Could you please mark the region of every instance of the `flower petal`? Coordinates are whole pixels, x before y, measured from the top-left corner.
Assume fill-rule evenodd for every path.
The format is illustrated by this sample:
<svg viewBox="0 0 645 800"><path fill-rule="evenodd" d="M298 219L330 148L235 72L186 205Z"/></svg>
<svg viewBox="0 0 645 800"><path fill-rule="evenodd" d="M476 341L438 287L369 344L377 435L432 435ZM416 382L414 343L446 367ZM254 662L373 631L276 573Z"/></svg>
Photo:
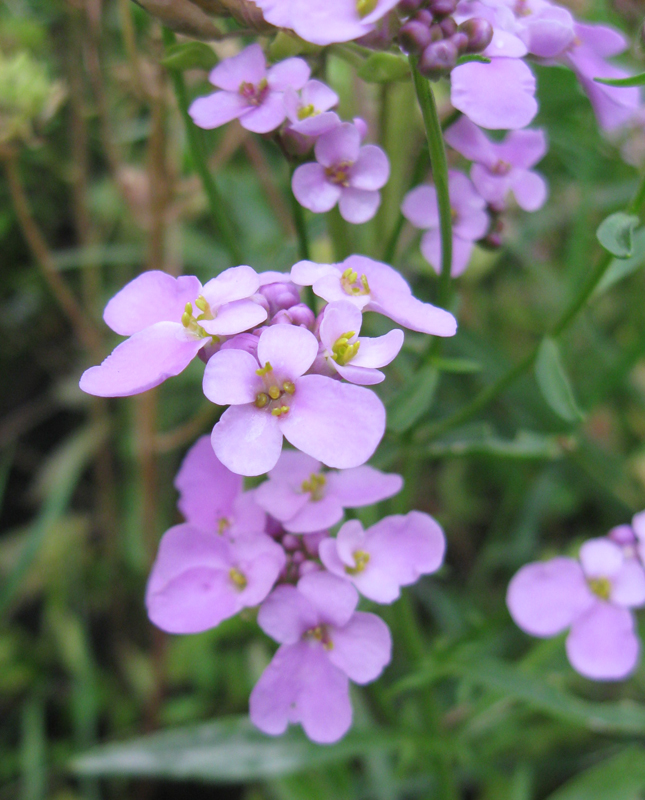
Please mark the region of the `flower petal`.
<svg viewBox="0 0 645 800"><path fill-rule="evenodd" d="M389 160L384 152L380 147L373 145L367 145L360 148L358 157L349 170L349 181L352 188L372 191L380 189L388 180L390 172Z"/></svg>
<svg viewBox="0 0 645 800"><path fill-rule="evenodd" d="M317 375L306 375L299 379L289 413L278 419L283 434L292 445L318 459L329 467L346 468L360 466L368 460L375 450L383 435L385 428L385 412L382 402L374 393L361 387L341 383L328 377Z"/></svg>
<svg viewBox="0 0 645 800"><path fill-rule="evenodd" d="M282 447L282 435L275 416L250 404L248 405L232 406L226 410L213 430L211 439L216 455L224 465L237 474L249 476L261 475L269 471L278 460Z"/></svg>
<svg viewBox="0 0 645 800"><path fill-rule="evenodd" d="M327 490L329 494L333 493L344 507L355 508L375 504L396 494L403 488L403 480L400 475L384 473L372 467L365 465L339 472L333 471L327 474Z"/></svg>
<svg viewBox="0 0 645 800"><path fill-rule="evenodd" d="M284 92L288 87L298 90L304 87L309 79L311 70L307 62L300 58L295 57L288 58L270 67L267 73L267 80L270 87L273 91Z"/></svg>
<svg viewBox="0 0 645 800"><path fill-rule="evenodd" d="M566 642L566 652L571 665L582 675L593 680L623 680L634 670L638 662L640 651L640 643L636 634L633 615L630 611L597 600L586 613L574 621Z"/></svg>
<svg viewBox="0 0 645 800"><path fill-rule="evenodd" d="M203 381L203 392L210 401L219 405L235 405L253 403L258 393L264 390L264 384L256 372L259 368L257 359L245 351L234 349L219 350L209 360L205 367Z"/></svg>
<svg viewBox="0 0 645 800"><path fill-rule="evenodd" d="M281 92L270 91L258 106L251 107L251 110L240 119L240 124L247 130L261 134L267 133L277 129L286 117L286 110L283 101L283 96Z"/></svg>
<svg viewBox="0 0 645 800"><path fill-rule="evenodd" d="M121 335L128 336L161 321L180 322L187 303L192 302L198 297L202 286L200 282L195 276L183 276L176 278L162 271L152 270L143 273L123 287L108 303L104 312L103 319L112 330Z"/></svg>
<svg viewBox="0 0 645 800"><path fill-rule="evenodd" d="M218 310L214 320L204 320L199 323L210 335L229 336L260 326L267 318L267 311L252 299L243 299L224 304Z"/></svg>
<svg viewBox="0 0 645 800"><path fill-rule="evenodd" d="M334 645L328 656L331 663L338 667L355 683L366 684L376 679L391 659L392 641L388 625L379 617L372 613L356 612L347 625L334 631L331 638Z"/></svg>
<svg viewBox="0 0 645 800"><path fill-rule="evenodd" d="M266 62L263 50L259 44L251 44L238 54L223 60L212 70L209 76L209 80L213 85L231 92L237 92L241 84L245 82L257 85L266 75Z"/></svg>
<svg viewBox="0 0 645 800"><path fill-rule="evenodd" d="M223 304L248 298L257 292L260 286L260 278L254 269L246 265L228 268L206 283L200 292L210 305L215 308Z"/></svg>
<svg viewBox="0 0 645 800"><path fill-rule="evenodd" d="M226 91L219 91L210 95L195 99L188 110L193 121L198 127L209 130L216 128L242 116L249 111L249 106L241 95Z"/></svg>
<svg viewBox="0 0 645 800"><path fill-rule="evenodd" d="M380 192L376 191L368 191L350 187L342 189L339 201L339 210L342 217L347 221L353 224L361 224L371 219L375 214L380 204L381 199Z"/></svg>
<svg viewBox="0 0 645 800"><path fill-rule="evenodd" d="M298 581L297 588L314 606L318 612L320 621L339 627L345 626L352 616L358 603L358 595L351 583L323 571L309 573Z"/></svg>
<svg viewBox="0 0 645 800"><path fill-rule="evenodd" d="M311 162L300 166L295 171L292 178L292 192L301 205L315 213L325 213L335 206L341 195L341 187L331 183L327 180L324 168L319 164Z"/></svg>
<svg viewBox="0 0 645 800"><path fill-rule="evenodd" d="M319 624L319 616L317 608L293 585L282 585L277 587L263 603L258 614L258 625L267 635L282 644L293 644L300 640L304 633Z"/></svg>
<svg viewBox="0 0 645 800"><path fill-rule="evenodd" d="M515 173L512 188L514 195L519 206L526 211L532 212L537 210L543 206L546 201L548 193L547 183L539 173L528 170L517 170Z"/></svg>
<svg viewBox="0 0 645 800"><path fill-rule="evenodd" d="M274 373L278 380L288 379L294 380L304 374L312 364L318 353L318 343L315 336L304 327L285 325L274 325L265 329L260 336L258 346L258 359L262 365L271 364Z"/></svg>
<svg viewBox="0 0 645 800"><path fill-rule="evenodd" d="M190 335L180 323L170 322L159 322L136 333L122 343L98 366L92 367L84 372L79 383L81 389L89 394L104 397L118 397L135 395L157 386L170 377L176 376L184 370L202 348L208 343L209 339L199 339Z"/></svg>
<svg viewBox="0 0 645 800"><path fill-rule="evenodd" d="M336 128L322 135L317 141L315 147L315 155L318 162L324 167L332 167L342 163L348 163L352 164L358 159L360 144L360 134L356 126L351 123L343 123Z"/></svg>

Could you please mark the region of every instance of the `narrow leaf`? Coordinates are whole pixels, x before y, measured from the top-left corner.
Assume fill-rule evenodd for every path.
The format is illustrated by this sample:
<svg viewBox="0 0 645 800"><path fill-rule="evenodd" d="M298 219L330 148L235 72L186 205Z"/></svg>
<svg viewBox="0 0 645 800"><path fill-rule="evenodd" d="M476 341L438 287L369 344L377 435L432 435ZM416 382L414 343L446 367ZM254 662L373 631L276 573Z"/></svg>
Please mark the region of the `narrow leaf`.
<svg viewBox="0 0 645 800"><path fill-rule="evenodd" d="M633 254L633 233L639 222L639 217L622 212L618 212L606 218L597 229L596 235L601 245L610 253L618 258L627 258Z"/></svg>
<svg viewBox="0 0 645 800"><path fill-rule="evenodd" d="M595 290L595 295L602 294L616 283L628 277L642 267L645 262L645 229L641 228L634 234L633 241L633 252L629 258L618 258L614 259Z"/></svg>
<svg viewBox="0 0 645 800"><path fill-rule="evenodd" d="M181 780L200 780L218 783L244 782L278 777L349 759L378 749L394 747L401 737L373 731L369 733L352 732L340 742L331 746L321 747L309 741L299 729L291 729L282 737L268 737L253 727L246 717L231 717L211 722L160 732L123 743L102 746L78 757L71 764L72 771L79 775L98 777L123 776L151 777Z"/></svg>
<svg viewBox="0 0 645 800"><path fill-rule="evenodd" d="M405 80L410 77L410 71L408 61L406 58L392 53L380 52L371 54L358 69L358 76L367 82L378 83Z"/></svg>
<svg viewBox="0 0 645 800"><path fill-rule="evenodd" d="M438 357L433 359L432 363L439 371L454 373L473 373L481 371L483 368L482 364L474 360L461 358L450 358Z"/></svg>
<svg viewBox="0 0 645 800"><path fill-rule="evenodd" d="M560 417L568 422L576 422L582 419L582 415L576 403L570 383L563 366L558 345L554 339L546 337L540 346L535 367L535 373L538 384L544 398L553 411Z"/></svg>
<svg viewBox="0 0 645 800"><path fill-rule="evenodd" d="M471 62L488 63L492 62L490 58L477 54L464 54L457 59L456 65L459 66Z"/></svg>
<svg viewBox="0 0 645 800"><path fill-rule="evenodd" d="M548 800L639 800L645 787L645 749L636 746L628 748L575 776L553 794L549 795Z"/></svg>
<svg viewBox="0 0 645 800"><path fill-rule="evenodd" d="M627 88L645 85L645 73L641 73L636 75L620 79L612 79L594 78L595 82L609 86Z"/></svg>
<svg viewBox="0 0 645 800"><path fill-rule="evenodd" d="M534 460L539 459L552 460L561 458L563 454L563 449L558 437L544 435L529 431L519 431L514 440L501 439L493 436L475 437L468 439L444 441L439 440L424 448L424 455L432 458L478 456L519 460Z"/></svg>
<svg viewBox="0 0 645 800"><path fill-rule="evenodd" d="M206 43L193 41L173 45L167 49L165 57L160 62L169 69L181 71L189 69L198 69L211 70L218 62L217 56L213 51Z"/></svg>
<svg viewBox="0 0 645 800"><path fill-rule="evenodd" d="M403 433L411 428L432 406L439 376L438 370L433 366L425 366L395 395L388 405L388 428L395 433Z"/></svg>

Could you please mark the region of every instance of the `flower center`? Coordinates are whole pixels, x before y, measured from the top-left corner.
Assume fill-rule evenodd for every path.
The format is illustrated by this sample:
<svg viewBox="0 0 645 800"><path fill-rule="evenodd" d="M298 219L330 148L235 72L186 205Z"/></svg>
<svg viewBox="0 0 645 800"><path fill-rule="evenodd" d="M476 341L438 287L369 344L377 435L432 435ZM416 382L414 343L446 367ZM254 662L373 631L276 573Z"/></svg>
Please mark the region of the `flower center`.
<svg viewBox="0 0 645 800"><path fill-rule="evenodd" d="M223 535L231 526L231 522L227 517L223 517L218 520L218 526L217 531L219 535Z"/></svg>
<svg viewBox="0 0 645 800"><path fill-rule="evenodd" d="M356 7L359 17L363 18L371 13L376 7L378 3L378 0L356 0Z"/></svg>
<svg viewBox="0 0 645 800"><path fill-rule="evenodd" d="M242 82L239 87L239 93L246 101L250 105L258 106L262 103L268 91L268 83L266 78L264 78L256 85L249 82Z"/></svg>
<svg viewBox="0 0 645 800"><path fill-rule="evenodd" d="M358 273L350 268L348 268L341 274L341 285L346 294L354 296L366 295L370 293L370 288L367 279L365 275L358 276Z"/></svg>
<svg viewBox="0 0 645 800"><path fill-rule="evenodd" d="M494 174L502 176L507 175L510 171L513 166L511 164L500 159L496 163L491 170Z"/></svg>
<svg viewBox="0 0 645 800"><path fill-rule="evenodd" d="M602 578L589 578L587 582L591 592L601 599L607 601L610 599L611 591L611 584L608 578L600 577Z"/></svg>
<svg viewBox="0 0 645 800"><path fill-rule="evenodd" d="M336 341L332 347L332 357L339 365L344 366L354 358L358 351L360 346L360 342L349 343L355 335L355 331L349 331L341 335Z"/></svg>
<svg viewBox="0 0 645 800"><path fill-rule="evenodd" d="M345 566L346 573L350 575L357 575L364 571L370 559L370 556L368 552L362 550L358 550L353 553L355 563L354 567Z"/></svg>
<svg viewBox="0 0 645 800"><path fill-rule="evenodd" d="M338 164L325 169L325 173L329 181L333 184L345 187L349 187L349 170L353 162L342 162Z"/></svg>
<svg viewBox="0 0 645 800"><path fill-rule="evenodd" d="M312 501L317 502L324 498L324 488L327 482L324 474L320 473L312 473L309 479L304 481L301 485L302 493L310 493Z"/></svg>
<svg viewBox="0 0 645 800"><path fill-rule="evenodd" d="M265 366L256 370L256 374L262 378L265 385L266 391L257 393L254 403L257 408L268 410L273 416L279 417L289 412L288 400L295 394L296 388L294 383L290 381L283 381L281 387L273 374L273 369L270 362L266 362Z"/></svg>
<svg viewBox="0 0 645 800"><path fill-rule="evenodd" d="M182 325L189 331L199 338L210 336L199 323L201 321L214 319L216 315L212 310L204 297L200 295L194 302L196 307L201 313L195 317L191 302L186 303L185 309L181 319ZM219 341L218 337L213 336L213 342Z"/></svg>
<svg viewBox="0 0 645 800"><path fill-rule="evenodd" d="M316 110L313 104L307 104L309 105L299 107L297 115L299 120L303 120L310 117L318 115L320 112Z"/></svg>
<svg viewBox="0 0 645 800"><path fill-rule="evenodd" d="M229 572L229 577L237 589L242 590L247 587L247 580L244 574L236 568L231 568Z"/></svg>
<svg viewBox="0 0 645 800"><path fill-rule="evenodd" d="M333 649L333 642L330 637L329 632L326 625L319 625L305 632L304 637L310 639L320 642L325 649L329 650Z"/></svg>

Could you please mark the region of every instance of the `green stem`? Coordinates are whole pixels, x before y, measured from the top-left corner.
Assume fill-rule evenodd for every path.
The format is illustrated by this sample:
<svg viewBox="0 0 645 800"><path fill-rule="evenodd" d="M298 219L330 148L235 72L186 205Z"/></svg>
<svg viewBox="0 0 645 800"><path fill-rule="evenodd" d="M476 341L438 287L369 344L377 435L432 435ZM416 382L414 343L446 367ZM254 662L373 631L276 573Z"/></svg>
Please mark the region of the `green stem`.
<svg viewBox="0 0 645 800"><path fill-rule="evenodd" d="M399 213L398 219L387 243L383 256L383 260L389 264L395 256L399 238L404 226L405 218L402 213ZM424 146L419 153L415 163L413 174L410 186L412 188L421 182L428 166L427 157L428 155L427 150Z"/></svg>
<svg viewBox="0 0 645 800"><path fill-rule="evenodd" d="M298 251L300 260L311 260L306 221L304 210L296 198L291 189L291 183L290 181L289 195L294 223L298 240ZM292 165L291 170L291 178L295 168Z"/></svg>
<svg viewBox="0 0 645 800"><path fill-rule="evenodd" d="M472 401L454 413L428 427L425 432L424 441L430 441L468 421L505 391L513 383L533 366L536 360L541 340L523 359L474 397ZM545 335L558 338L571 324L586 304L612 263L614 257L606 251L556 322L548 329ZM634 197L626 209L628 213L640 215L645 205L645 176L644 174Z"/></svg>
<svg viewBox="0 0 645 800"><path fill-rule="evenodd" d="M452 242L452 213L449 194L448 169L442 129L433 92L428 79L421 75L417 68L415 58L410 57L410 64L417 97L425 126L432 171L436 190L440 221L440 231L442 255L438 297L438 306L445 308L448 304L451 290Z"/></svg>
<svg viewBox="0 0 645 800"><path fill-rule="evenodd" d="M188 144L194 167L200 178L207 198L211 215L217 232L230 256L235 264L243 264L244 260L232 222L227 212L225 200L208 168L201 131L194 124L188 112L189 103L186 87L182 73L178 70L168 69L171 79L181 115L184 121ZM175 43L176 39L174 33L167 28L163 28L163 37L164 45L167 49Z"/></svg>

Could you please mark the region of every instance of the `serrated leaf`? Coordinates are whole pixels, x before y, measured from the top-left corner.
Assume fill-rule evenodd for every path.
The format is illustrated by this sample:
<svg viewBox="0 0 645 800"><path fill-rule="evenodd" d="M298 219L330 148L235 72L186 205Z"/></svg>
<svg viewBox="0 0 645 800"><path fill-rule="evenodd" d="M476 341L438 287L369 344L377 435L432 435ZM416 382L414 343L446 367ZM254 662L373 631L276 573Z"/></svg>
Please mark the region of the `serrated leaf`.
<svg viewBox="0 0 645 800"><path fill-rule="evenodd" d="M401 737L376 731L361 733L354 730L340 742L331 746L321 747L308 740L300 730L292 728L280 737L269 737L253 727L246 717L231 717L216 721L160 732L119 744L104 745L74 759L70 767L76 775L92 777L128 776L207 781L215 783L227 783L269 779L310 769L334 762L343 761L382 748L394 747Z"/></svg>
<svg viewBox="0 0 645 800"><path fill-rule="evenodd" d="M408 60L401 56L390 53L381 52L371 54L358 69L358 76L367 82L380 83L394 81L407 80L410 76L410 70Z"/></svg>
<svg viewBox="0 0 645 800"><path fill-rule="evenodd" d="M388 404L388 429L395 433L403 433L410 429L432 406L440 372L433 366L425 366L400 390Z"/></svg>
<svg viewBox="0 0 645 800"><path fill-rule="evenodd" d="M624 88L635 87L645 85L645 73L641 73L636 75L620 79L614 79L594 78L594 81L598 83L614 87Z"/></svg>
<svg viewBox="0 0 645 800"><path fill-rule="evenodd" d="M567 422L576 422L582 419L582 415L576 403L570 383L562 363L558 343L553 339L546 337L540 346L537 357L535 368L535 373L538 385L544 398L553 411Z"/></svg>
<svg viewBox="0 0 645 800"><path fill-rule="evenodd" d="M645 784L645 748L633 746L625 749L575 776L553 794L549 795L548 800L640 800Z"/></svg>
<svg viewBox="0 0 645 800"><path fill-rule="evenodd" d="M491 59L487 57L477 54L464 54L457 59L456 66L459 66L464 64L473 62L484 63L490 63Z"/></svg>
<svg viewBox="0 0 645 800"><path fill-rule="evenodd" d="M206 43L193 41L191 42L174 44L167 49L165 57L160 62L167 68L173 70L180 71L200 68L206 70L211 70L218 62L217 56L212 49Z"/></svg>
<svg viewBox="0 0 645 800"><path fill-rule="evenodd" d="M638 217L624 212L618 212L606 218L597 229L596 235L601 245L610 253L618 258L628 258L633 253L633 233L640 221Z"/></svg>

